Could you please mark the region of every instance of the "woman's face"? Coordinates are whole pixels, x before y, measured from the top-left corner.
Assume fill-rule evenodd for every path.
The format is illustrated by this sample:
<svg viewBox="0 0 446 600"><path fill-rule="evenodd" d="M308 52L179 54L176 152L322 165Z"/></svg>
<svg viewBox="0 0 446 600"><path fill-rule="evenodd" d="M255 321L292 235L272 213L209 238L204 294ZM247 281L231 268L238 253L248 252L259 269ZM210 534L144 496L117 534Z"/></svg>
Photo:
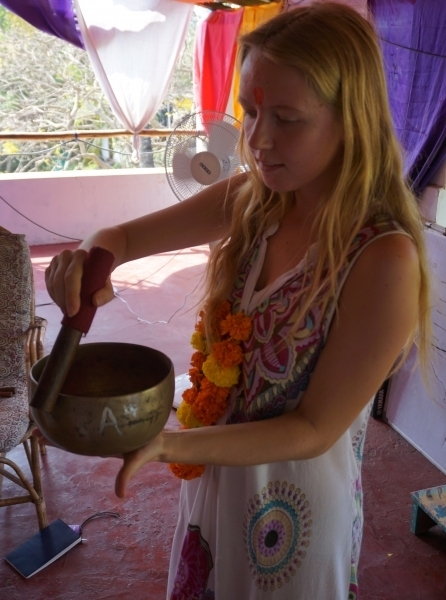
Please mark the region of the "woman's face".
<svg viewBox="0 0 446 600"><path fill-rule="evenodd" d="M316 202L331 190L341 165L343 142L343 125L332 108L321 101L299 70L286 66L276 65L264 57L258 49L252 49L242 65L239 100L244 110L243 126L247 142L266 186L277 192L296 191L296 197L307 201Z"/></svg>

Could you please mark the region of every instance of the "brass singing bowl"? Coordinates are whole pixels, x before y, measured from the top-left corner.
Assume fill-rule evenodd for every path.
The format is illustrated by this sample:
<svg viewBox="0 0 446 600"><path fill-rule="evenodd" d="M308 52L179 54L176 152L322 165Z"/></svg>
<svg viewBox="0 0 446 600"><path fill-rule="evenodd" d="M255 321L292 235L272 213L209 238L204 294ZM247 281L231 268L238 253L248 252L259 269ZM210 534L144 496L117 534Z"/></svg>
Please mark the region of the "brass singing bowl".
<svg viewBox="0 0 446 600"><path fill-rule="evenodd" d="M92 456L116 456L132 451L144 445L161 431L166 423L172 407L175 383L172 361L161 352L145 346L122 343L91 343L79 345L73 364L52 412L31 408L32 417L43 435L55 446L73 453ZM32 397L47 360L47 356L34 363L30 373L30 393Z"/></svg>

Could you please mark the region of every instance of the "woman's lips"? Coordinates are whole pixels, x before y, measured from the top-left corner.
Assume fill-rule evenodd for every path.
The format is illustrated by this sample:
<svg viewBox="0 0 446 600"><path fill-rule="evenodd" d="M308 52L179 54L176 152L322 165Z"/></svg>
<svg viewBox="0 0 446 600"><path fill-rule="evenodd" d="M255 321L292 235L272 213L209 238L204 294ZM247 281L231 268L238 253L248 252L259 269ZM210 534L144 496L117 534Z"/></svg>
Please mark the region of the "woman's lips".
<svg viewBox="0 0 446 600"><path fill-rule="evenodd" d="M280 164L270 163L261 161L257 161L257 164L259 168L262 172L269 173L273 172L281 168L284 165Z"/></svg>

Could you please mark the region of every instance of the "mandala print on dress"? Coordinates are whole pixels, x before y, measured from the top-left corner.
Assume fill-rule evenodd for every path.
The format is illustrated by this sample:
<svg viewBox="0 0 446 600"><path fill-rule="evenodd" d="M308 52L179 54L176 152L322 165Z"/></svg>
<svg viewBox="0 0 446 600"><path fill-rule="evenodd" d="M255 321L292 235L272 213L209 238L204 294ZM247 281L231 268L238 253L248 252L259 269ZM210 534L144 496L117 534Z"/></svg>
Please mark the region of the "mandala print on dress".
<svg viewBox="0 0 446 600"><path fill-rule="evenodd" d="M267 487L262 488L260 495L255 495L248 503L248 508L243 524L245 542L251 574L257 586L265 591L279 589L290 580L296 573L306 555L305 549L309 546L312 524L309 503L300 489L283 482L276 481L275 483L269 482Z"/></svg>
<svg viewBox="0 0 446 600"><path fill-rule="evenodd" d="M358 588L356 585L352 584L351 583L349 590L348 599L346 600L358 600L359 598L358 592Z"/></svg>
<svg viewBox="0 0 446 600"><path fill-rule="evenodd" d="M213 562L209 546L205 539L202 537L200 527L198 526L189 525L187 531L183 544L179 563L170 600L211 600L214 598L213 593L209 590L205 592L210 572L213 567Z"/></svg>

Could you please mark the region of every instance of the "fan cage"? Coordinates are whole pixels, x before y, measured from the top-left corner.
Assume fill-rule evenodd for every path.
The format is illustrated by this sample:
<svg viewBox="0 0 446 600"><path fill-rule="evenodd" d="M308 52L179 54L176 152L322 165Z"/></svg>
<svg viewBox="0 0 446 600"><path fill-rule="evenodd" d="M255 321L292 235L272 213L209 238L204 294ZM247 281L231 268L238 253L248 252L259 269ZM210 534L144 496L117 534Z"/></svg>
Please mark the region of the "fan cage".
<svg viewBox="0 0 446 600"><path fill-rule="evenodd" d="M241 124L238 120L228 114L215 111L203 111L199 113L193 113L185 117L177 124L167 140L164 160L166 176L170 187L179 201L185 200L208 186L199 183L195 180L185 166L186 160L191 159L198 152L208 149L210 144L215 140L214 145L225 145L232 150L230 175L238 170L245 170L237 153L236 148L239 135L235 134L235 130L240 130Z"/></svg>

